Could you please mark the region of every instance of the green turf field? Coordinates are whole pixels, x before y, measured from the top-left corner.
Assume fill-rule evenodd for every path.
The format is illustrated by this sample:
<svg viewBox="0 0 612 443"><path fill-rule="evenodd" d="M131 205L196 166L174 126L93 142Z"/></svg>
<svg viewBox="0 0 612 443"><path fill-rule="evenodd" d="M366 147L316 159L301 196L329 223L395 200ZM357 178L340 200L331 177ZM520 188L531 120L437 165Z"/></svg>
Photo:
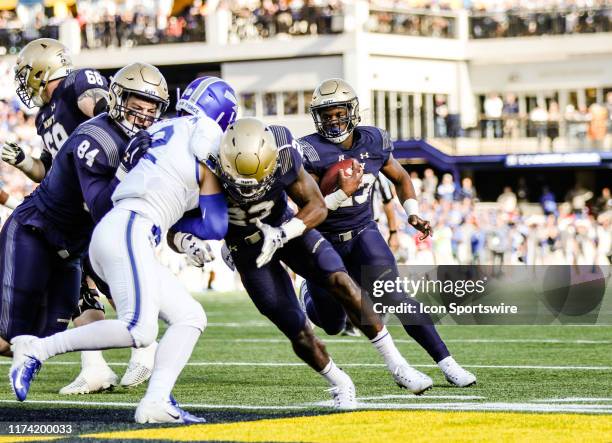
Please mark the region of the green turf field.
<svg viewBox="0 0 612 443"><path fill-rule="evenodd" d="M389 327L400 349L409 362L433 378L435 387L419 398L396 386L375 351L364 338L330 337L316 329L335 361L351 375L355 383L361 407L365 409L422 410L448 411L442 417L451 417L449 411L477 411L484 416L497 412L569 414L579 421L584 413L612 422L612 327L596 326L440 326L439 330L457 361L476 374L478 378L477 386L461 389L449 385L426 353L415 344L397 324ZM303 364L293 353L288 342L254 307L244 293L198 295L207 312L209 324L174 391L175 396L181 404L217 423L223 423L266 418L302 416L329 412L330 399L323 379ZM47 362L34 382L27 401L20 404L15 401L6 378L0 389L0 423L37 421L78 422L79 433L142 428L131 423L134 407L144 392L144 387L85 396L60 397L56 392L79 373L79 354L59 356ZM105 351L105 355L120 377L126 368L129 350ZM0 370L8 372L9 359L1 359ZM612 429L607 428L611 434L596 434L605 441L612 441ZM293 436L280 441L304 441ZM269 435L261 440L248 441L266 441L274 438Z"/></svg>

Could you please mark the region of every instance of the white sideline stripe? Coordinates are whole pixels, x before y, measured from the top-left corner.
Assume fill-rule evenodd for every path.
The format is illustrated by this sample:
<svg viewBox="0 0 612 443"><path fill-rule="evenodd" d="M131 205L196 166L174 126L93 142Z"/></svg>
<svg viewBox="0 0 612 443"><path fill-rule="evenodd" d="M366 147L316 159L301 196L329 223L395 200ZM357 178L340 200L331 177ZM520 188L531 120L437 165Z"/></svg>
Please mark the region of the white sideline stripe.
<svg viewBox="0 0 612 443"><path fill-rule="evenodd" d="M550 339L448 339L444 342L455 343L534 343L557 344L612 344L612 340L572 340ZM274 338L266 339L262 338L256 339L208 339L204 338L203 340L211 342L259 343L287 343L287 339ZM331 339L327 338L323 340L326 343L340 343L361 344L368 343L362 338ZM417 344L414 340L406 339L393 339L397 343L404 343Z"/></svg>
<svg viewBox="0 0 612 443"><path fill-rule="evenodd" d="M518 403L429 403L372 403L358 402L358 409L433 410L476 411L505 411L528 412L563 412L608 414L612 413L612 409L607 405L595 405L573 404L560 405L548 404ZM194 404L182 404L187 408L228 409L253 410L302 410L314 407L331 407L331 401L320 402L297 405L277 406L245 405ZM135 408L138 403L116 402L100 402L57 400L29 400L25 403L37 404L122 407ZM24 404L16 400L10 400L0 399L0 403L11 404Z"/></svg>
<svg viewBox="0 0 612 443"><path fill-rule="evenodd" d="M401 399L413 401L416 400L445 399L450 400L479 400L487 398L482 396L458 395L425 395L421 396L409 395L381 395L383 396L358 397L357 400L374 400L397 399Z"/></svg>
<svg viewBox="0 0 612 443"><path fill-rule="evenodd" d="M595 370L608 371L612 370L612 366L556 366L534 365L461 365L465 368L488 369L524 369L547 370ZM306 363L294 362L218 362L189 362L186 366L224 366L267 367L306 367ZM381 363L338 363L339 366L346 367L386 367L386 365ZM43 363L45 365L81 365L80 361L51 361ZM414 364L413 367L418 368L439 368L434 364ZM127 366L128 362L109 362L109 366ZM13 361L6 359L0 361L0 365L10 365Z"/></svg>
<svg viewBox="0 0 612 443"><path fill-rule="evenodd" d="M578 397L569 397L565 398L561 398L541 399L532 400L532 402L539 403L543 403L554 402L558 403L585 402L612 402L612 398L600 398Z"/></svg>
<svg viewBox="0 0 612 443"><path fill-rule="evenodd" d="M370 403L358 402L358 409L393 409L400 410L404 409L413 410L441 410L464 411L503 411L526 412L556 412L587 413L608 414L612 413L612 408L608 405L595 405L573 404L558 405L523 403L507 403L503 402L487 403L433 403L429 404L425 403ZM313 406L325 407L333 405L331 401L312 403Z"/></svg>
<svg viewBox="0 0 612 443"><path fill-rule="evenodd" d="M264 327L277 328L271 323L255 321L250 322L222 322L218 323L218 322L207 323L207 327L223 327L233 328L256 327Z"/></svg>
<svg viewBox="0 0 612 443"><path fill-rule="evenodd" d="M300 405L278 406L244 405L229 405L207 404L197 404L181 403L181 408L197 408L220 409L234 409L257 410L301 410L310 408L314 405ZM53 404L66 405L89 406L100 406L134 408L138 407L138 403L116 402L98 402L62 400L28 400L24 403L39 404ZM0 399L0 403L23 403L16 400L12 400Z"/></svg>

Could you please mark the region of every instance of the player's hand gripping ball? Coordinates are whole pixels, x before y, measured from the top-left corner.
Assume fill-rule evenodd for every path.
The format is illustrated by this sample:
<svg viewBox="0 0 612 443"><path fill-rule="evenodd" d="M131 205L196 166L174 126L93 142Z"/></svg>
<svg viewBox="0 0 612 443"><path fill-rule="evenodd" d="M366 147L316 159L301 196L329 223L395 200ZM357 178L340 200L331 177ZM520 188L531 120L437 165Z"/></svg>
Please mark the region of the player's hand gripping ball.
<svg viewBox="0 0 612 443"><path fill-rule="evenodd" d="M338 190L342 189L347 196L350 196L356 192L361 185L361 180L363 176L363 167L356 159L346 159L332 165L325 173L320 182L320 188L323 195L325 196Z"/></svg>

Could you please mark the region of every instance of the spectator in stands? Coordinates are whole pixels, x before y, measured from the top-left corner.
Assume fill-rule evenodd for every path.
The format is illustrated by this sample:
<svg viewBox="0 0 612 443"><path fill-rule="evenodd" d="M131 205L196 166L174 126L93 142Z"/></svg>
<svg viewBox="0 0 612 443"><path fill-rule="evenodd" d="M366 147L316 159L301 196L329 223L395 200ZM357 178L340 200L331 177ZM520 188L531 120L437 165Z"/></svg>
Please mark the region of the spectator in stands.
<svg viewBox="0 0 612 443"><path fill-rule="evenodd" d="M544 186L542 190L542 194L540 198L540 203L543 211L545 215L557 215L557 205L556 200L554 195L548 186Z"/></svg>
<svg viewBox="0 0 612 443"><path fill-rule="evenodd" d="M467 199L473 201L477 200L477 193L472 181L471 177L464 177L461 182L461 187L458 191L456 195L456 199L460 201Z"/></svg>
<svg viewBox="0 0 612 443"><path fill-rule="evenodd" d="M503 130L504 137L513 138L518 138L519 122L519 106L515 94L509 92L505 97L502 110Z"/></svg>
<svg viewBox="0 0 612 443"><path fill-rule="evenodd" d="M438 179L434 172L431 168L427 168L424 172L423 187L423 192L424 198L428 201L433 201L435 196L438 183Z"/></svg>
<svg viewBox="0 0 612 443"><path fill-rule="evenodd" d="M434 111L435 115L434 124L434 136L442 138L447 137L447 119L449 114L448 109L446 102L446 98L444 96L437 94L435 97L435 106Z"/></svg>
<svg viewBox="0 0 612 443"><path fill-rule="evenodd" d="M611 192L609 187L604 187L601 192L601 194L595 201L593 205L593 214L596 216L605 212L612 210L612 199Z"/></svg>
<svg viewBox="0 0 612 443"><path fill-rule="evenodd" d="M537 138L538 150L540 150L544 141L547 136L548 120L548 113L546 109L542 104L538 103L534 109L530 113L530 120L532 124Z"/></svg>
<svg viewBox="0 0 612 443"><path fill-rule="evenodd" d="M451 201L454 199L455 191L456 187L454 182L453 177L450 173L445 173L442 178L442 182L440 184L437 188L437 196L443 201Z"/></svg>
<svg viewBox="0 0 612 443"><path fill-rule="evenodd" d="M503 193L498 197L497 201L499 210L506 213L515 213L517 206L517 197L510 186L506 186L503 190Z"/></svg>
<svg viewBox="0 0 612 443"><path fill-rule="evenodd" d="M491 139L493 137L498 138L502 137L502 114L504 103L500 96L496 93L489 93L485 99L483 104L485 121L484 136Z"/></svg>
<svg viewBox="0 0 612 443"><path fill-rule="evenodd" d="M410 174L411 179L415 192L417 199L421 196L422 192L423 185L423 181L420 179L418 174L416 171L412 171Z"/></svg>
<svg viewBox="0 0 612 443"><path fill-rule="evenodd" d="M589 113L591 118L588 130L588 136L593 149L601 149L603 146L603 142L607 132L608 118L606 107L597 103L593 103L589 108Z"/></svg>

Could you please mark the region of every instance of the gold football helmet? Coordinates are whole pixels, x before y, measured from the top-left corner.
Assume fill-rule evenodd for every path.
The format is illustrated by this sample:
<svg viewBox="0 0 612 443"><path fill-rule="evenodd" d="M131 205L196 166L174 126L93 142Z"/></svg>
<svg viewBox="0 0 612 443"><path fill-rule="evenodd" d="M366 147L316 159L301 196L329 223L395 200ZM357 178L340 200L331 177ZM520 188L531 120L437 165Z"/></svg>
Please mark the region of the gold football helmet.
<svg viewBox="0 0 612 443"><path fill-rule="evenodd" d="M65 77L73 70L72 61L67 48L57 40L48 38L40 38L29 43L21 50L17 58L14 70L17 87L16 92L21 101L29 108L45 105L42 94L47 84L51 81Z"/></svg>
<svg viewBox="0 0 612 443"><path fill-rule="evenodd" d="M111 79L109 90L109 115L131 136L139 130L144 129L154 122L160 119L167 108L169 103L169 94L165 78L155 66L145 63L136 62L128 65L117 72ZM157 110L154 117L145 114L129 108L126 105L130 95L134 95L141 99L157 104ZM139 125L138 121L149 123ZM127 118L132 117L133 123Z"/></svg>
<svg viewBox="0 0 612 443"><path fill-rule="evenodd" d="M333 78L324 81L315 89L310 106L310 110L318 133L323 137L334 143L340 143L346 140L360 121L359 110L359 104L357 96L354 90L345 80L337 78ZM324 109L341 107L346 109L346 116L329 120L324 119L322 113Z"/></svg>
<svg viewBox="0 0 612 443"><path fill-rule="evenodd" d="M262 122L254 118L241 118L228 127L222 140L219 152L219 173L223 186L231 197L239 203L256 201L264 195L271 187L278 164L278 147L272 131Z"/></svg>

